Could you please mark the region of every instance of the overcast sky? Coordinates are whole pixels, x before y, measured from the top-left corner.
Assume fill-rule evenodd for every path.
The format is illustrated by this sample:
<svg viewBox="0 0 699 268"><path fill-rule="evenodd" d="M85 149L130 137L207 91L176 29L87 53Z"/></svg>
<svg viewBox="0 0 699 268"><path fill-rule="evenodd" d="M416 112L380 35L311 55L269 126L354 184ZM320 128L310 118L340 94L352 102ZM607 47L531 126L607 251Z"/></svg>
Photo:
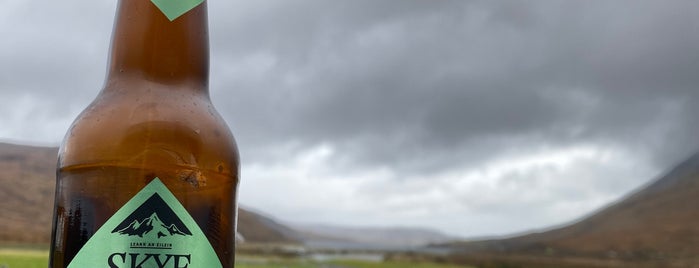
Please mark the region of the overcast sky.
<svg viewBox="0 0 699 268"><path fill-rule="evenodd" d="M284 221L369 226L419 226L467 237L509 234L569 222L623 196L657 176L699 148L699 1L499 1L433 0L215 0L209 1L211 40L211 98L236 135L243 162L240 200L243 206L260 210ZM72 120L95 97L103 82L116 0L0 0L0 141L57 146Z"/></svg>

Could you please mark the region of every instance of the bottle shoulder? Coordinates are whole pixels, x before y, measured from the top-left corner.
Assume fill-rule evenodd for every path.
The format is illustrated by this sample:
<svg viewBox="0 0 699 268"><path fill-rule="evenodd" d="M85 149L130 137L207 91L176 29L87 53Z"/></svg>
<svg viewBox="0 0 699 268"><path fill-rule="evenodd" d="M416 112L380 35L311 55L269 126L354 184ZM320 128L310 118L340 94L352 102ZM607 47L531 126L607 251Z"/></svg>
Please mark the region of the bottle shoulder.
<svg viewBox="0 0 699 268"><path fill-rule="evenodd" d="M235 141L228 127L210 102L207 95L185 90L176 90L154 87L145 89L117 91L104 90L80 115L71 126L61 146L59 153L59 168L86 165L163 166L185 166L191 168L216 170L237 173L239 159Z"/></svg>

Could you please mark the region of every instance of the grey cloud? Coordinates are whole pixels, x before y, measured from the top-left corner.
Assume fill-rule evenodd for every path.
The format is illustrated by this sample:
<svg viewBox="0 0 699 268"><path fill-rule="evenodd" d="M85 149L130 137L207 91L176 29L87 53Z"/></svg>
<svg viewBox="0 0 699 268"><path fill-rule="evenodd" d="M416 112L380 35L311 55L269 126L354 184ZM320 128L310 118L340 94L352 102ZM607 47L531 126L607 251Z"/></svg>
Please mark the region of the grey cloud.
<svg viewBox="0 0 699 268"><path fill-rule="evenodd" d="M627 2L586 3L553 1L528 4L507 2L455 1L427 2L423 1L328 3L321 1L272 3L255 14L236 21L238 25L227 27L220 21L214 46L228 62L241 61L252 52L267 56L266 68L254 77L225 77L214 86L217 101L241 139L252 147L293 141L303 144L332 143L360 165L386 165L401 169L432 156L446 167L463 162L494 157L516 140L523 143L519 147L552 145L591 141L616 143L644 153L661 155L658 166L668 165L695 149L699 143L690 141L684 135L698 132L681 124L665 124L667 120L684 120L695 94L697 60L696 3L679 1L670 3L640 2L629 8ZM664 141L657 135L677 135ZM672 146L678 140L690 143L680 146ZM670 128L665 133L657 131L658 126ZM223 47L224 40L234 44Z"/></svg>
<svg viewBox="0 0 699 268"><path fill-rule="evenodd" d="M8 110L0 120L6 131L16 130L23 133L13 133L14 139L26 139L24 142L57 145L70 122L99 91L105 71L106 54L112 23L112 18L114 3L113 1L46 1L31 2L10 0L8 5L3 4L3 9L8 10L0 19L2 23L0 30L3 39L0 43L0 100Z"/></svg>

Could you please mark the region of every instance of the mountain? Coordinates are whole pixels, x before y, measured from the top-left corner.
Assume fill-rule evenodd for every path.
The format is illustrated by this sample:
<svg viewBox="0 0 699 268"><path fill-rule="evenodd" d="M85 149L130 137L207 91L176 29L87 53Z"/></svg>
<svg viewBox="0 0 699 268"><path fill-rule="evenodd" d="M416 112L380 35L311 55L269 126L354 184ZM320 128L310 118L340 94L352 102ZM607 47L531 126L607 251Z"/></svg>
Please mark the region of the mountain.
<svg viewBox="0 0 699 268"><path fill-rule="evenodd" d="M15 243L48 244L50 240L55 184L55 170L57 159L57 148L37 147L0 143L0 243ZM249 242L299 243L290 233L284 233L287 228L260 214L241 208L239 212L238 232ZM167 232L177 233L183 231L174 226L165 226L166 231L160 230L163 235ZM153 224L148 222L148 218L142 221L129 221L135 226Z"/></svg>
<svg viewBox="0 0 699 268"><path fill-rule="evenodd" d="M168 232L167 234L170 235L188 235L188 234L182 231L174 224L171 224L168 226L163 225L163 227L165 227Z"/></svg>
<svg viewBox="0 0 699 268"><path fill-rule="evenodd" d="M674 267L673 265L694 265L686 267L695 267L699 262L696 258L699 254L699 153L692 156L653 182L623 199L575 223L553 230L504 239L455 243L450 246L463 256L474 256L485 254L491 256L535 256L551 258L578 258L596 260L631 262L649 262L660 263L658 267Z"/></svg>
<svg viewBox="0 0 699 268"><path fill-rule="evenodd" d="M259 212L254 212L253 210L240 208L239 210L238 227L239 231L242 235L244 241L248 242L265 243L297 243L301 242L294 230L276 221L270 216L266 216Z"/></svg>
<svg viewBox="0 0 699 268"><path fill-rule="evenodd" d="M149 217L144 219L140 222L137 220L135 220L127 227L117 231L117 233L125 235L159 239L159 238L164 237L178 235L185 236L189 235L178 229L175 224L167 225L161 221L157 214L158 213L153 212Z"/></svg>
<svg viewBox="0 0 699 268"><path fill-rule="evenodd" d="M298 238L306 244L315 247L348 249L357 248L380 249L408 249L425 246L429 244L440 243L457 240L455 237L449 236L434 230L418 228L395 228L349 227L325 225L301 224L290 225L298 234Z"/></svg>
<svg viewBox="0 0 699 268"><path fill-rule="evenodd" d="M17 241L27 243L48 243L52 221L53 200L55 183L55 173L57 149L51 148L24 146L0 143L0 241Z"/></svg>

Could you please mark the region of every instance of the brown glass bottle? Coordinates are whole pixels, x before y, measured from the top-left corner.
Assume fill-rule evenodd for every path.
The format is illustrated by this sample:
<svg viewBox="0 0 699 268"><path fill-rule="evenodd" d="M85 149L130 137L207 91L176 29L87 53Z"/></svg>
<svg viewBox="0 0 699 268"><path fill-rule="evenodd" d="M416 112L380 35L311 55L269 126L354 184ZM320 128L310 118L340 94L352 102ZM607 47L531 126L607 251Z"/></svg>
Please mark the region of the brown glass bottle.
<svg viewBox="0 0 699 268"><path fill-rule="evenodd" d="M67 267L85 244L117 211L155 178L159 178L188 212L211 244L223 267L234 267L234 255L237 205L236 197L239 175L239 160L236 144L228 128L211 103L208 92L208 26L206 1L171 22L150 0L119 0L112 42L108 73L104 87L97 97L79 116L70 128L59 151L53 233L49 266L55 268Z"/></svg>

